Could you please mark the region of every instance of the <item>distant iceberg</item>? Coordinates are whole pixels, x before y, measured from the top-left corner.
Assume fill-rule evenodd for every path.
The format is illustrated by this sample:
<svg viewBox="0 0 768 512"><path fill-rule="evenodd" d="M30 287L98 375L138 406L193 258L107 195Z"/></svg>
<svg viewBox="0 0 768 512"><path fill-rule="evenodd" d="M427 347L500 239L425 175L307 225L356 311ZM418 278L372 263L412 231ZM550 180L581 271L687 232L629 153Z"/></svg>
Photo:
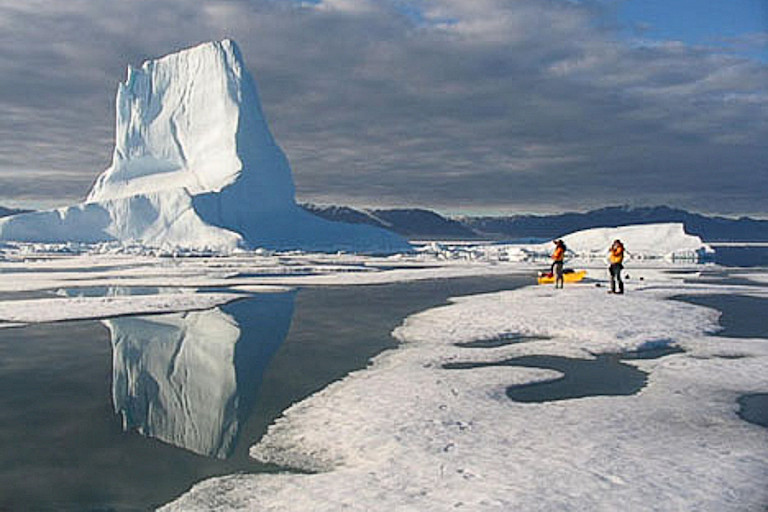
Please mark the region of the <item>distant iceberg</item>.
<svg viewBox="0 0 768 512"><path fill-rule="evenodd" d="M686 233L682 223L660 223L654 224L635 225L603 228L594 228L573 233L562 237L569 250L581 257L590 258L605 258L613 240L620 239L632 257L648 259L703 261L710 259L714 254L714 250L702 241L700 237ZM544 248L551 249L551 243Z"/></svg>
<svg viewBox="0 0 768 512"><path fill-rule="evenodd" d="M0 240L51 243L84 242L124 242L155 247L224 251L260 248L280 250L342 251L389 253L411 249L409 244L399 236L381 228L327 221L310 214L296 204L291 170L284 154L271 135L261 109L255 82L247 71L237 45L231 40L211 42L154 60L145 61L140 68L129 67L126 81L119 85L116 103L116 139L112 165L98 177L84 204L59 209L17 215L0 220Z"/></svg>
<svg viewBox="0 0 768 512"><path fill-rule="evenodd" d="M622 240L631 258L655 260L704 262L713 260L715 251L712 247L704 243L700 237L686 233L682 223L659 223L603 228L595 228L575 232L562 237L571 254L584 259L602 259L607 257L608 250L615 239ZM423 253L431 254L442 259L459 259L505 261L526 261L549 257L553 249L552 242L533 244L508 244L502 243L464 244L431 242L418 250Z"/></svg>

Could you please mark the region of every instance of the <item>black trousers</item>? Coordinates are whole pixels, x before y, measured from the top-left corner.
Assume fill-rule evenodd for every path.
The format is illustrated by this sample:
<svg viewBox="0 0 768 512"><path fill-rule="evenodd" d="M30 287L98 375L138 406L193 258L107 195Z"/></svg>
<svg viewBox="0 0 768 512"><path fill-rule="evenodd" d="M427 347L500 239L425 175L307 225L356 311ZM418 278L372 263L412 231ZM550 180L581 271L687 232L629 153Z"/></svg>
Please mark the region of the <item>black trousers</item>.
<svg viewBox="0 0 768 512"><path fill-rule="evenodd" d="M623 269L623 265L620 263L612 263L609 268L611 279L611 291L615 293L624 293L624 284L621 278L621 270ZM618 291L616 288L618 284Z"/></svg>

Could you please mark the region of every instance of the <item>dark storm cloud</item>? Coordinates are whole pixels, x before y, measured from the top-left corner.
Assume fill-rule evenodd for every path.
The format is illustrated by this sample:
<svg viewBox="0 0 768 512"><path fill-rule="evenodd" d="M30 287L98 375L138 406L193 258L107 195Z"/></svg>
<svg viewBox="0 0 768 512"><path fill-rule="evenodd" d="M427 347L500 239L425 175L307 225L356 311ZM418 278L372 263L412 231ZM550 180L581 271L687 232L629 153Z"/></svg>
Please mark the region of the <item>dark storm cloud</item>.
<svg viewBox="0 0 768 512"><path fill-rule="evenodd" d="M290 158L300 199L362 205L419 205L452 209L482 207L547 211L620 203L669 203L705 211L767 213L763 198L768 180L768 68L762 63L674 43L636 46L617 40L612 28L599 21L599 3L558 0L442 0L406 1L327 0L319 4L283 0L186 2L179 0L116 2L84 0L63 3L6 1L0 8L0 195L8 196L6 185L17 174L20 183L35 182L16 169L39 169L34 178L68 183L59 193L70 199L74 183L89 183L109 163L114 120L112 96L126 66L210 39L236 38L260 87L263 106L276 137ZM46 185L40 194L57 194L57 187Z"/></svg>

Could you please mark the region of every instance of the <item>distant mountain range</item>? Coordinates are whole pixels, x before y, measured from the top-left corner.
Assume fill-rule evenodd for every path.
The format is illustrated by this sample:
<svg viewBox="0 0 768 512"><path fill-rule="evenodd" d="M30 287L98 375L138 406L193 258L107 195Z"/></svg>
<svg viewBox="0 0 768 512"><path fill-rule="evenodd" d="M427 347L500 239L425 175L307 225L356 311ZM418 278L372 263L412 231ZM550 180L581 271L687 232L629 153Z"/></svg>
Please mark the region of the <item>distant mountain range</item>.
<svg viewBox="0 0 768 512"><path fill-rule="evenodd" d="M521 215L498 217L482 217L468 216L453 218L446 218L432 211L423 209L357 209L341 206L322 207L305 203L304 208L317 215L332 220L370 224L387 228L411 239L491 239L502 240L535 239L548 240L576 231L599 227L614 227L624 225L669 222L682 222L689 234L697 235L708 242L768 241L768 221L744 217L735 219L702 215L664 206L646 207L613 206L582 213L567 213L555 215Z"/></svg>
<svg viewBox="0 0 768 512"><path fill-rule="evenodd" d="M768 242L768 220L760 220L743 217L736 219L702 215L664 206L652 207L637 207L613 206L582 213L567 213L555 215L519 215L498 217L486 216L466 216L454 218L445 217L431 210L415 208L387 209L359 209L343 206L321 206L310 204L301 204L304 209L318 216L329 220L371 225L386 228L411 239L436 240L471 240L476 239L513 240L527 239L548 240L576 231L599 227L614 227L624 225L669 222L682 222L689 234L699 235L706 242ZM0 206L0 217L26 212L27 210L11 209Z"/></svg>
<svg viewBox="0 0 768 512"><path fill-rule="evenodd" d="M613 206L582 213L569 213L545 216L524 215L505 217L465 217L460 219L463 224L479 233L487 233L509 238L538 238L551 239L575 231L598 227L614 227L624 225L669 222L680 222L684 224L687 233L699 236L707 242L768 241L768 221L743 217L736 219L702 215L664 206L644 207Z"/></svg>
<svg viewBox="0 0 768 512"><path fill-rule="evenodd" d="M301 204L303 208L318 216L329 220L356 223L368 224L385 228L411 239L425 238L430 239L476 239L481 236L472 228L465 225L459 221L444 217L430 210L414 208L406 209L355 209L344 206L319 206L311 204Z"/></svg>
<svg viewBox="0 0 768 512"><path fill-rule="evenodd" d="M21 213L25 213L29 211L29 210L7 208L0 206L0 217L3 217L17 214Z"/></svg>

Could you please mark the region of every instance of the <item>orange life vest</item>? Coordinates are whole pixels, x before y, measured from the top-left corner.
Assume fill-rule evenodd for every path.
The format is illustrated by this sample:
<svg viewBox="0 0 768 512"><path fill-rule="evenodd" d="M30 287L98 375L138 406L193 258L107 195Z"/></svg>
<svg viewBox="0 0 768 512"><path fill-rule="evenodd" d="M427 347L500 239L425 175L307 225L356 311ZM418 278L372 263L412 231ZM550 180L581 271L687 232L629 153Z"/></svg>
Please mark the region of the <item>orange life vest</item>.
<svg viewBox="0 0 768 512"><path fill-rule="evenodd" d="M562 245L557 245L552 255L552 259L557 262L560 261L564 261L565 249Z"/></svg>
<svg viewBox="0 0 768 512"><path fill-rule="evenodd" d="M623 262L624 254L624 249L623 245L619 244L614 244L611 248L609 257L611 264L620 264Z"/></svg>

